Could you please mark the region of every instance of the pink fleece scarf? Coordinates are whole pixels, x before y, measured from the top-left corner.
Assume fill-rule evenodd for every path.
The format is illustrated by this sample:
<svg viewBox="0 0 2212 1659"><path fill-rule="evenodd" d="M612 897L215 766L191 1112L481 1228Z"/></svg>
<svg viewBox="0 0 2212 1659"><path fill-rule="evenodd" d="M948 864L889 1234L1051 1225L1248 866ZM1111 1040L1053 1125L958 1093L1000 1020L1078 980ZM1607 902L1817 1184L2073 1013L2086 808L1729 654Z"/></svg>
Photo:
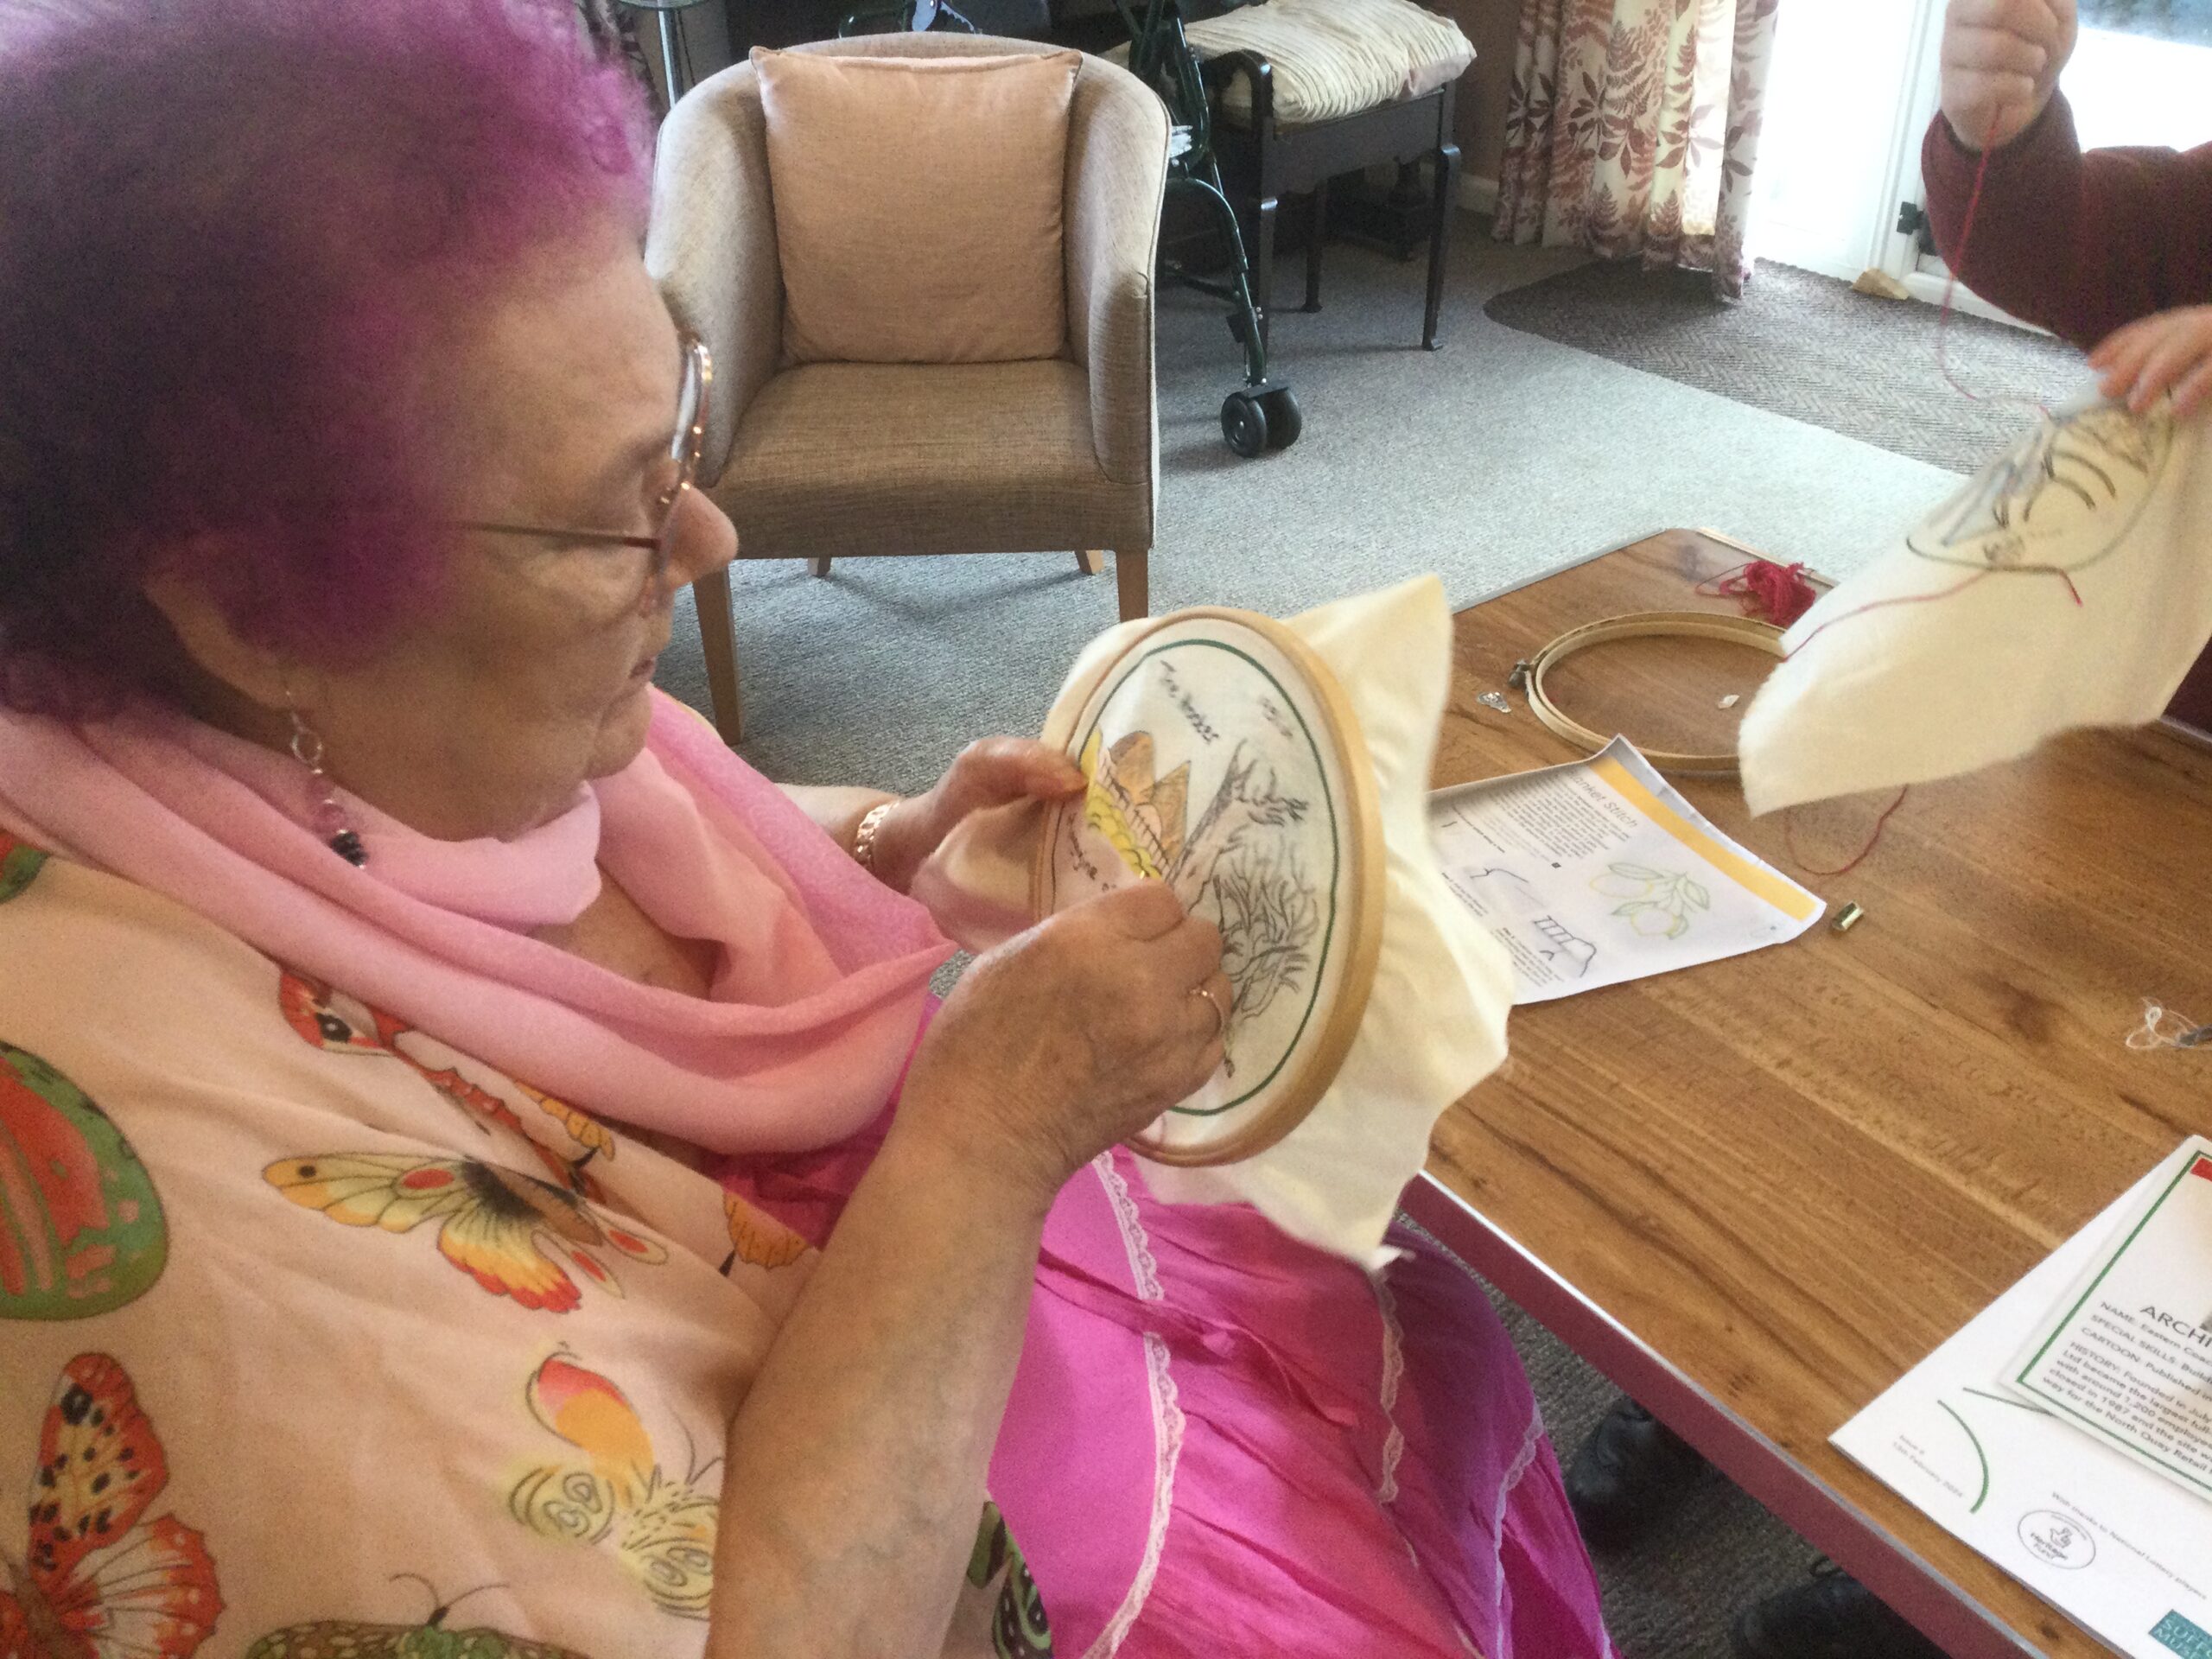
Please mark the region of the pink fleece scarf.
<svg viewBox="0 0 2212 1659"><path fill-rule="evenodd" d="M932 972L950 952L923 908L876 882L687 709L657 693L645 752L620 773L586 787L563 816L512 841L436 842L341 794L370 855L359 869L334 854L309 829L307 777L294 761L163 709L143 706L113 720L76 725L0 710L0 823L22 838L170 896L273 958L392 1012L466 1052L582 1106L721 1152L802 1150L838 1141L880 1111L916 1034ZM530 930L572 922L599 893L601 866L665 930L719 944L721 960L707 1000L634 982L530 937Z"/></svg>

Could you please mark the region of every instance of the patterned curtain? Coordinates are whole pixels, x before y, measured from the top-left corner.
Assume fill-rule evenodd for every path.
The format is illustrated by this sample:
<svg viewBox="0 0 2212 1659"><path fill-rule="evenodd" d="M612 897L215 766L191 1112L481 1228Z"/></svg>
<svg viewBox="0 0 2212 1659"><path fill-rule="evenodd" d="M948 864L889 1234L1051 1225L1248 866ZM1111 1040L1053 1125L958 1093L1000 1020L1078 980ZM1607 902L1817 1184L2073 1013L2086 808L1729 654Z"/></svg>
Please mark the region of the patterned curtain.
<svg viewBox="0 0 2212 1659"><path fill-rule="evenodd" d="M1523 0L1494 234L1500 240L1585 247L1604 257L1640 256L1648 265L1710 270L1718 295L1739 299L1750 270L1745 242L1779 0Z"/></svg>

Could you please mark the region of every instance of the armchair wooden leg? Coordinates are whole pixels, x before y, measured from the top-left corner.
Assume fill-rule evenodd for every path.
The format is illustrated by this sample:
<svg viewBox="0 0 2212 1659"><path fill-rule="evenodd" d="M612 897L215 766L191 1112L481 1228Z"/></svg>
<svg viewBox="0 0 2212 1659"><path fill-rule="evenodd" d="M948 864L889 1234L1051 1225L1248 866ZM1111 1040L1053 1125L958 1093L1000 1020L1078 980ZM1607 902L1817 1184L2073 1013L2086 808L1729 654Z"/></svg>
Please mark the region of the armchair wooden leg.
<svg viewBox="0 0 2212 1659"><path fill-rule="evenodd" d="M1316 185L1312 194L1307 219L1305 311L1314 314L1321 309L1320 291L1322 250L1326 232L1328 181L1325 179Z"/></svg>
<svg viewBox="0 0 2212 1659"><path fill-rule="evenodd" d="M1438 328L1444 283L1448 235L1458 198L1458 181L1460 168L1460 152L1455 143L1439 146L1434 162L1434 190L1423 341L1426 350L1439 349Z"/></svg>
<svg viewBox="0 0 2212 1659"><path fill-rule="evenodd" d="M1098 550L1078 550L1075 556L1078 569L1083 575L1093 576L1102 574L1104 567L1105 551Z"/></svg>
<svg viewBox="0 0 2212 1659"><path fill-rule="evenodd" d="M830 556L810 558L807 562L812 575L817 578L827 578L830 574L832 560Z"/></svg>
<svg viewBox="0 0 2212 1659"><path fill-rule="evenodd" d="M1126 622L1148 615L1148 552L1117 551L1114 554L1121 620Z"/></svg>
<svg viewBox="0 0 2212 1659"><path fill-rule="evenodd" d="M724 567L694 582L693 590L715 727L726 744L735 746L742 736L742 706L734 652L731 594L728 570Z"/></svg>

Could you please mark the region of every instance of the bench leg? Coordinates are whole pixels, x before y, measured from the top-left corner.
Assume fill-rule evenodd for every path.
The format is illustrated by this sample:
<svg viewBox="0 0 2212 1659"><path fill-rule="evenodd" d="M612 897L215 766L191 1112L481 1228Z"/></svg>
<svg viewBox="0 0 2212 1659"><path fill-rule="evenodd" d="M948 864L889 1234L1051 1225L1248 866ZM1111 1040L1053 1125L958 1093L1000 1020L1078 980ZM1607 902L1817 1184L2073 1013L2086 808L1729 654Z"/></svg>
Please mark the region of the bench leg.
<svg viewBox="0 0 2212 1659"><path fill-rule="evenodd" d="M1148 615L1148 552L1116 551L1115 561L1121 620L1127 622Z"/></svg>
<svg viewBox="0 0 2212 1659"><path fill-rule="evenodd" d="M1326 232L1328 181L1324 180L1315 185L1312 194L1307 219L1307 239L1304 311L1313 313L1321 310L1320 290L1322 250Z"/></svg>
<svg viewBox="0 0 2212 1659"><path fill-rule="evenodd" d="M734 652L731 595L728 569L723 567L694 582L693 588L715 724L724 742L734 747L742 736L742 704Z"/></svg>
<svg viewBox="0 0 2212 1659"><path fill-rule="evenodd" d="M1084 575L1093 576L1102 574L1104 567L1105 551L1097 550L1078 550L1075 556L1078 569Z"/></svg>
<svg viewBox="0 0 2212 1659"><path fill-rule="evenodd" d="M1446 143L1436 151L1434 170L1434 192L1423 340L1424 349L1433 350L1439 347L1438 329L1443 290L1449 232L1457 201L1461 154L1455 144Z"/></svg>
<svg viewBox="0 0 2212 1659"><path fill-rule="evenodd" d="M830 575L833 561L830 556L809 558L807 562L812 575L817 578L825 578Z"/></svg>

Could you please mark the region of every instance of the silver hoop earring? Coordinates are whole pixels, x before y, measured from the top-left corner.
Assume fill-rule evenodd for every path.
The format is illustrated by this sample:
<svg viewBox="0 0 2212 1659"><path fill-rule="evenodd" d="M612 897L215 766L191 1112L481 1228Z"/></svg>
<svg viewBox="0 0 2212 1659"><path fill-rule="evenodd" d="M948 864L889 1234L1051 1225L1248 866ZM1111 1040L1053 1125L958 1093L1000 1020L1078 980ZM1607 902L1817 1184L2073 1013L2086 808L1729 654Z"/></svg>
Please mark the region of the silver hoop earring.
<svg viewBox="0 0 2212 1659"><path fill-rule="evenodd" d="M326 747L323 741L295 707L289 709L292 728L290 753L308 771L313 785L311 821L314 831L336 854L358 868L367 862L367 850L335 797L335 787L325 769Z"/></svg>

